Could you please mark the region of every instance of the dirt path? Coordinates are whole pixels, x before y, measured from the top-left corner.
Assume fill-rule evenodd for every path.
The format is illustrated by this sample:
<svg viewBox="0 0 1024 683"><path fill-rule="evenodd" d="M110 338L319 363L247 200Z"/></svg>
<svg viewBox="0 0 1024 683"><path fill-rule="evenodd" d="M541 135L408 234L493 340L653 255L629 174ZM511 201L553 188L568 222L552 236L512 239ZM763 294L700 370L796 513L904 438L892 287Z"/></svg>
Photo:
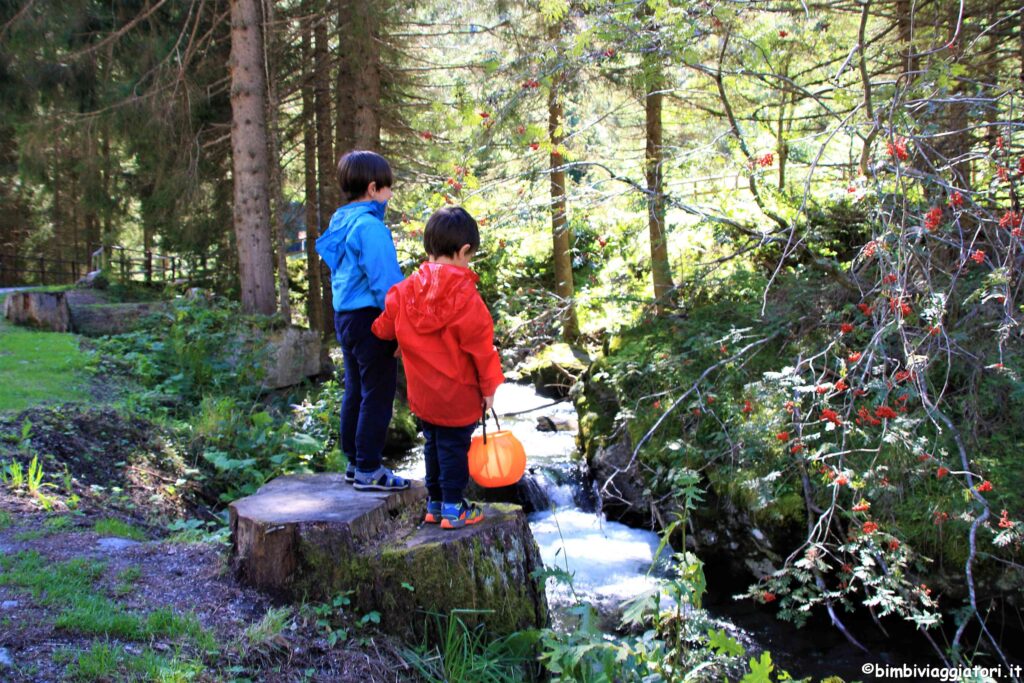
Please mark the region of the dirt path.
<svg viewBox="0 0 1024 683"><path fill-rule="evenodd" d="M230 569L227 527L192 498L196 485L187 481L186 464L164 440L158 427L142 419L125 417L112 408L65 404L0 415L0 563L0 681L230 681L415 681L400 653L402 647L389 638L356 626L360 616L330 605L275 604L271 598L238 583ZM39 481L30 484L29 466L35 456L42 467Z"/></svg>
<svg viewBox="0 0 1024 683"><path fill-rule="evenodd" d="M230 680L289 681L406 681L412 677L393 642L377 634L328 644L329 631L319 621L326 616L318 606L275 605L269 597L236 583L228 564L224 542L179 540L173 536L152 539L153 532L109 522L107 517L61 513L25 512L25 501L3 490L0 494L0 680L13 682L81 680L94 681L157 680L225 681ZM110 528L121 534L143 536L137 540L111 535Z"/></svg>

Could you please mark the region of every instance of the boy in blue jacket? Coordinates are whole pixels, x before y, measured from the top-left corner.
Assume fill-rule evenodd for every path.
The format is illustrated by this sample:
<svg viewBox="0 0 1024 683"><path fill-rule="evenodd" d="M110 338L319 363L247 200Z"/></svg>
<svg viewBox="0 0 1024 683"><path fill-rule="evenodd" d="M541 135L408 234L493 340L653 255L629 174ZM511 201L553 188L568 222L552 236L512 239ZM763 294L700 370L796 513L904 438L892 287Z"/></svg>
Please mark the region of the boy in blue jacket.
<svg viewBox="0 0 1024 683"><path fill-rule="evenodd" d="M330 268L335 329L344 358L344 393L341 410L341 445L349 463L344 479L358 490L389 491L407 489L410 483L381 465L381 454L396 392L397 366L395 342L380 340L370 330L372 323L383 310L388 289L403 279L391 234L383 221L387 203L392 197L393 173L386 159L371 151L350 151L340 159L338 169L343 204L334 214L326 231L316 242L316 251Z"/></svg>

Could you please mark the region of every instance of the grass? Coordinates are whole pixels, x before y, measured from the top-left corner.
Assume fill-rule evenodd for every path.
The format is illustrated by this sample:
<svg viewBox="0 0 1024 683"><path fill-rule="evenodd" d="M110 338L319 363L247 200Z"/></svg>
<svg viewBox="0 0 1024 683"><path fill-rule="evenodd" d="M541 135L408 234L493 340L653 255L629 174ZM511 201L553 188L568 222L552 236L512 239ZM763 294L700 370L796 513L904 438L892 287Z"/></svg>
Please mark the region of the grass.
<svg viewBox="0 0 1024 683"><path fill-rule="evenodd" d="M536 632L524 631L494 640L489 639L483 630L469 628L460 615L479 613L479 610L463 610L455 609L448 615L433 615L438 637L438 645L431 649L406 649L404 653L406 661L429 683L444 683L448 681L477 681L481 683L511 683L524 680L525 668L533 658L533 648L536 643Z"/></svg>
<svg viewBox="0 0 1024 683"><path fill-rule="evenodd" d="M44 527L51 533L70 530L74 525L72 519L65 515L55 515L47 518L44 522Z"/></svg>
<svg viewBox="0 0 1024 683"><path fill-rule="evenodd" d="M123 596L131 593L134 587L141 575L141 568L137 566L133 566L125 569L118 574L116 583L113 589L114 593L119 596Z"/></svg>
<svg viewBox="0 0 1024 683"><path fill-rule="evenodd" d="M0 385L0 411L19 411L41 403L80 401L88 398L86 370L91 365L91 356L80 350L78 337L72 334L36 331L10 324L5 318L0 317L0 375L5 379ZM0 311L6 297L0 294Z"/></svg>
<svg viewBox="0 0 1024 683"><path fill-rule="evenodd" d="M213 635L202 626L193 613L179 614L168 607L162 607L145 614L129 612L102 594L95 584L102 578L106 570L106 563L80 558L53 564L36 552L23 552L0 558L0 584L24 588L43 605L61 610L54 622L56 627L80 634L109 636L138 641L148 641L156 638L187 639L205 652L215 651L218 645ZM136 566L120 573L118 586L136 580L141 572Z"/></svg>
<svg viewBox="0 0 1024 683"><path fill-rule="evenodd" d="M94 526L94 531L101 536L111 536L129 539L139 541L145 541L147 537L144 531L140 529L115 518L105 518L97 521Z"/></svg>
<svg viewBox="0 0 1024 683"><path fill-rule="evenodd" d="M26 542L40 539L47 535L46 530L30 530L32 531L18 532L14 537L16 541L22 542Z"/></svg>
<svg viewBox="0 0 1024 683"><path fill-rule="evenodd" d="M172 683L191 680L204 669L201 662L177 657L167 658L147 648L139 654L129 653L123 646L104 640L95 640L88 650L65 649L57 653L54 658L58 663L68 663L66 674L69 680L84 681L135 680Z"/></svg>
<svg viewBox="0 0 1024 683"><path fill-rule="evenodd" d="M13 517L9 512L5 511L0 511L0 531L9 528L13 523Z"/></svg>

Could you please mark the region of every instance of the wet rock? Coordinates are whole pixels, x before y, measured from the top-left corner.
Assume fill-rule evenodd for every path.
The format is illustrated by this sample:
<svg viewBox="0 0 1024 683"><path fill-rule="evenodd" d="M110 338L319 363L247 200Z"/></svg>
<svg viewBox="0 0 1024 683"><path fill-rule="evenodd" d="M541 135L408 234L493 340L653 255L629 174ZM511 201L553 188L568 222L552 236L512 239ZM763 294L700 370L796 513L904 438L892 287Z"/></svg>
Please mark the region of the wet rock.
<svg viewBox="0 0 1024 683"><path fill-rule="evenodd" d="M266 592L293 599L328 599L342 591L350 591L354 612L380 612L382 628L393 633L420 637L430 613L446 613L459 608L481 610L464 616L468 624L483 622L490 632L505 633L546 624L547 608L543 585L530 575L541 566L540 554L520 507L496 504L485 507L485 521L456 532L420 523L426 492L421 484L400 492L359 492L344 484L341 474L283 476L265 485L257 494L231 503L232 561L240 579Z"/></svg>
<svg viewBox="0 0 1024 683"><path fill-rule="evenodd" d="M14 668L14 662L12 657L9 652L6 648L0 648L0 669L7 668Z"/></svg>
<svg viewBox="0 0 1024 683"><path fill-rule="evenodd" d="M744 560L745 565L753 577L758 580L772 576L776 570L775 566L767 559L753 557L749 557Z"/></svg>
<svg viewBox="0 0 1024 683"><path fill-rule="evenodd" d="M503 487L487 488L482 487L470 480L465 493L466 499L491 503L506 503L522 506L524 514L531 514L537 511L550 509L550 499L532 474L527 471L517 484Z"/></svg>
<svg viewBox="0 0 1024 683"><path fill-rule="evenodd" d="M589 462L590 474L595 483L600 495L603 510L608 518L637 527L650 527L652 514L649 499L632 454L633 447L627 432L620 439L607 446L600 446Z"/></svg>
<svg viewBox="0 0 1024 683"><path fill-rule="evenodd" d="M68 332L70 328L70 312L64 292L52 292L21 291L8 294L5 303L5 317L15 324L55 332Z"/></svg>
<svg viewBox="0 0 1024 683"><path fill-rule="evenodd" d="M541 416L536 419L536 430L543 432L557 432L561 431L570 432L578 431L578 422L574 417L557 416Z"/></svg>

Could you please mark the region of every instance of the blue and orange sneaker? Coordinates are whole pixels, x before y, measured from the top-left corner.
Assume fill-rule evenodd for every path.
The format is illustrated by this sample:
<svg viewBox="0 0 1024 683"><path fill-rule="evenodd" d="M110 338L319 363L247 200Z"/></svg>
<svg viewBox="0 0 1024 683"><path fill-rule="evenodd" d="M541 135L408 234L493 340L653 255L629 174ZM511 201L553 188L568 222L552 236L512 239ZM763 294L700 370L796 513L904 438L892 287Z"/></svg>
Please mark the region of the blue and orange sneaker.
<svg viewBox="0 0 1024 683"><path fill-rule="evenodd" d="M423 522L429 524L440 524L442 517L442 502L427 499L426 512L424 516Z"/></svg>
<svg viewBox="0 0 1024 683"><path fill-rule="evenodd" d="M462 528L466 526L475 524L484 520L484 515L482 510L476 505L464 500L460 504L446 503L442 503L442 511L441 528L450 530Z"/></svg>

